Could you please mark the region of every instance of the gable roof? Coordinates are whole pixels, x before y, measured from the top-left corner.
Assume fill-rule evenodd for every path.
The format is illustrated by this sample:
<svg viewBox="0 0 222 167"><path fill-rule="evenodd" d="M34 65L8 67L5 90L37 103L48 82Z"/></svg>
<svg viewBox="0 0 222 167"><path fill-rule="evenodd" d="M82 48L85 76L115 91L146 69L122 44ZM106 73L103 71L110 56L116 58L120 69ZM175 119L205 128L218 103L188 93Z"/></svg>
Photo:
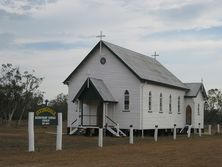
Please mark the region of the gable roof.
<svg viewBox="0 0 222 167"><path fill-rule="evenodd" d="M187 89L186 85L185 85L175 76L168 70L156 60L150 57L130 50L107 42L103 41L106 46L117 56L133 71L138 75L140 79L147 81L158 83L166 85L184 89Z"/></svg>
<svg viewBox="0 0 222 167"><path fill-rule="evenodd" d="M104 80L92 78L87 78L85 82L76 95L73 100L74 101L79 98L82 93L87 87L88 83L87 83L89 80L89 86L91 86L96 90L98 94L104 102L117 102L113 97L109 90L106 86L104 82L102 81Z"/></svg>
<svg viewBox="0 0 222 167"><path fill-rule="evenodd" d="M204 98L207 98L207 95L204 87L202 83L185 83L185 84L189 89L190 90L186 92L185 97L196 97L198 95L199 91L201 91L203 95Z"/></svg>
<svg viewBox="0 0 222 167"><path fill-rule="evenodd" d="M185 84L184 84L175 76L173 74L157 61L150 57L141 54L130 50L110 43L105 41L101 41L104 46L112 53L139 79L145 81L166 86L171 87L187 90L188 89ZM66 85L68 81L78 68L89 56L93 51L99 47L99 43L97 43L97 44L91 51L68 77L64 82Z"/></svg>

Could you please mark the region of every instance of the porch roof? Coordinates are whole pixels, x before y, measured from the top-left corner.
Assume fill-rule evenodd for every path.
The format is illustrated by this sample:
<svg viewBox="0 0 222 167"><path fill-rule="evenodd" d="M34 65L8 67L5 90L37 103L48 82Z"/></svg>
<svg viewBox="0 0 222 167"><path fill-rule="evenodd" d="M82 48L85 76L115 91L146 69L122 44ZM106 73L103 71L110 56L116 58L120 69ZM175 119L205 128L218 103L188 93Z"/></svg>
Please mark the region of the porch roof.
<svg viewBox="0 0 222 167"><path fill-rule="evenodd" d="M93 78L87 78L87 79L76 95L73 100L73 102L78 99L84 90L88 88L88 83L86 82L89 82L89 86L92 86L96 91L104 102L110 102L117 103L117 102L114 98L109 90L103 81L104 80Z"/></svg>

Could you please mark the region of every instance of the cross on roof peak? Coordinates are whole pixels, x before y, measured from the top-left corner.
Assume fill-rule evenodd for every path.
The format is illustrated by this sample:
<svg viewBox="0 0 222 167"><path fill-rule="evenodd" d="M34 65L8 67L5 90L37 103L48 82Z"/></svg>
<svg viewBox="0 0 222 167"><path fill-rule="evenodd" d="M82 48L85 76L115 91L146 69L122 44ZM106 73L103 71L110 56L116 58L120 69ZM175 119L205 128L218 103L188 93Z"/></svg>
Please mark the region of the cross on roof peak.
<svg viewBox="0 0 222 167"><path fill-rule="evenodd" d="M156 61L156 57L160 55L156 54L156 50L154 53L154 55L152 55Z"/></svg>
<svg viewBox="0 0 222 167"><path fill-rule="evenodd" d="M102 31L100 31L100 35L98 35L95 37L100 38L100 42L104 36L105 37L106 36L102 34Z"/></svg>

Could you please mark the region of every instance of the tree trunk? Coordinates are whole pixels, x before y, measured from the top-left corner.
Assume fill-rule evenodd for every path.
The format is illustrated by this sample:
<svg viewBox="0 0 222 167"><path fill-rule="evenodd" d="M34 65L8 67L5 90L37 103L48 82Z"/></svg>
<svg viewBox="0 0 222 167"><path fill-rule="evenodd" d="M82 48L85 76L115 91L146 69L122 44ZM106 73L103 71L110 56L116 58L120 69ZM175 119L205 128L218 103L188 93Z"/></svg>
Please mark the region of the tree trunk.
<svg viewBox="0 0 222 167"><path fill-rule="evenodd" d="M10 111L8 115L7 126L11 126L11 123L12 119L17 107L17 103L16 103L14 108L13 108L11 112Z"/></svg>
<svg viewBox="0 0 222 167"><path fill-rule="evenodd" d="M26 107L24 107L19 117L17 124L18 127L21 123L22 118L25 111Z"/></svg>

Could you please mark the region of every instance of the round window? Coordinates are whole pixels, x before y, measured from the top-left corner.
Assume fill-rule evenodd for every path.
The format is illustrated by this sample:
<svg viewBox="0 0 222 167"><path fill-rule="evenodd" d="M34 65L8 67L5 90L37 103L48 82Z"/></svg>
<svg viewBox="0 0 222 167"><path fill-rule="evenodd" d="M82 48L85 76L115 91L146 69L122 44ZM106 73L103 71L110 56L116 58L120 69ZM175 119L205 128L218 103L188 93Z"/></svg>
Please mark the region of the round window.
<svg viewBox="0 0 222 167"><path fill-rule="evenodd" d="M101 65L102 64L105 64L106 62L106 60L103 56L100 60Z"/></svg>

